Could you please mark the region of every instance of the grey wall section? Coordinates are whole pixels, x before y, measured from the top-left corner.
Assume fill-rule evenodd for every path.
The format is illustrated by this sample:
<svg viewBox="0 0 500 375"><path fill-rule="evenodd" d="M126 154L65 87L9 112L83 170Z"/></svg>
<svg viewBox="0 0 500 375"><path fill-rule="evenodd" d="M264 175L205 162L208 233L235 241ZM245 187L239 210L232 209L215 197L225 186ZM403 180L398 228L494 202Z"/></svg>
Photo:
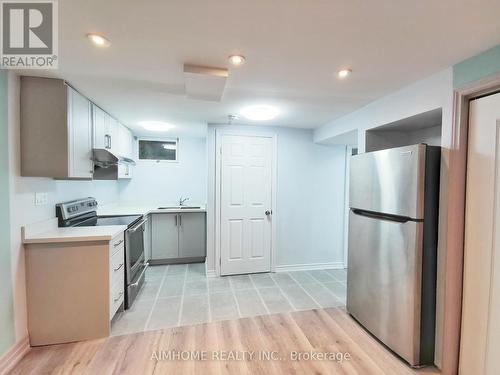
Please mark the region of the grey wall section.
<svg viewBox="0 0 500 375"><path fill-rule="evenodd" d="M453 66L453 81L454 87L459 87L486 77L500 72L500 45L499 45L482 53L467 59Z"/></svg>
<svg viewBox="0 0 500 375"><path fill-rule="evenodd" d="M10 219L9 196L9 180L8 137L7 104L7 72L0 70L0 355L4 354L15 342L15 336L11 269L10 242Z"/></svg>

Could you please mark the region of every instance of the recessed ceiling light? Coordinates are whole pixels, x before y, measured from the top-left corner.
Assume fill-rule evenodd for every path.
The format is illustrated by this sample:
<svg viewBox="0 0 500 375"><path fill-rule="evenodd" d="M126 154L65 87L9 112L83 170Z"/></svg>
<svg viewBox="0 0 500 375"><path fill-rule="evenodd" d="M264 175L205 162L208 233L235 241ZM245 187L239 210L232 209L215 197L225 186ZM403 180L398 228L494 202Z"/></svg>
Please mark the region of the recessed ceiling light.
<svg viewBox="0 0 500 375"><path fill-rule="evenodd" d="M139 122L140 127L141 126L145 129L149 131L161 132L165 132L170 130L175 127L174 126L174 125L159 121L143 121Z"/></svg>
<svg viewBox="0 0 500 375"><path fill-rule="evenodd" d="M92 33L88 33L90 34L87 34L87 38L91 40L94 44L100 47L106 47L110 46L111 43L110 42L107 38L101 35Z"/></svg>
<svg viewBox="0 0 500 375"><path fill-rule="evenodd" d="M237 66L243 65L245 61L245 57L241 55L232 55L228 57L229 60L232 65Z"/></svg>
<svg viewBox="0 0 500 375"><path fill-rule="evenodd" d="M274 118L279 114L279 110L275 107L267 105L256 105L252 106L246 107L241 110L241 114L246 118L250 120L259 121L265 121L270 120Z"/></svg>
<svg viewBox="0 0 500 375"><path fill-rule="evenodd" d="M342 79L347 77L348 76L352 73L352 69L348 68L344 68L340 70L337 73L338 78Z"/></svg>

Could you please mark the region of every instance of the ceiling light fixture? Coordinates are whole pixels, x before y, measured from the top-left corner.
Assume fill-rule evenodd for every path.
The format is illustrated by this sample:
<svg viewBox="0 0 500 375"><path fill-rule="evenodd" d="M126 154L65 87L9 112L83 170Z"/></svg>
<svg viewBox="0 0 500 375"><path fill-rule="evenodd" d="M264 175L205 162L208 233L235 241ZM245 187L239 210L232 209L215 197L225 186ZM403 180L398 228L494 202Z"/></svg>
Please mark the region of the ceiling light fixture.
<svg viewBox="0 0 500 375"><path fill-rule="evenodd" d="M232 55L228 57L228 58L231 64L235 66L239 66L243 65L245 61L245 57L241 55Z"/></svg>
<svg viewBox="0 0 500 375"><path fill-rule="evenodd" d="M340 70L337 73L338 78L343 79L347 77L352 73L352 69L348 68L344 68Z"/></svg>
<svg viewBox="0 0 500 375"><path fill-rule="evenodd" d="M279 113L279 110L275 107L267 105L256 105L243 108L240 113L246 118L250 120L257 121L265 121L274 119Z"/></svg>
<svg viewBox="0 0 500 375"><path fill-rule="evenodd" d="M141 126L145 129L149 131L161 132L165 132L170 130L175 127L174 126L174 125L159 121L140 121L139 124Z"/></svg>
<svg viewBox="0 0 500 375"><path fill-rule="evenodd" d="M87 34L87 38L93 42L96 45L100 47L109 47L111 43L107 38L101 35L92 33L88 33L90 34Z"/></svg>

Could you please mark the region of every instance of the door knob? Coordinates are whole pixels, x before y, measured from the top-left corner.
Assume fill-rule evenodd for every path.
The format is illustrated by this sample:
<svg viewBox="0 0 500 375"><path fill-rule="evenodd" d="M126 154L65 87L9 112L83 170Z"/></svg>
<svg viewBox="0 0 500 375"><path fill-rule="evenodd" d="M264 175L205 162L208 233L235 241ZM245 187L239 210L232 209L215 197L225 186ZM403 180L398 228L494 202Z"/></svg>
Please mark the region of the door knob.
<svg viewBox="0 0 500 375"><path fill-rule="evenodd" d="M272 214L272 211L268 210L266 210L265 213L266 216L268 216Z"/></svg>

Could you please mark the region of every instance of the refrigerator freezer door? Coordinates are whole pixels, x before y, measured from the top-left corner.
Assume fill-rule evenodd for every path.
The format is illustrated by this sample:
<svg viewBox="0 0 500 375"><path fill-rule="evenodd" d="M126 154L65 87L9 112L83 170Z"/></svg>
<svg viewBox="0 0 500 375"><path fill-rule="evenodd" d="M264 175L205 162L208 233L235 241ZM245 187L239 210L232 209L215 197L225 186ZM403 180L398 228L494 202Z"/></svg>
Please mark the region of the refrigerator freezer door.
<svg viewBox="0 0 500 375"><path fill-rule="evenodd" d="M371 211L419 219L423 219L424 213L424 193L426 144L415 145L361 154L352 157L350 168L350 207Z"/></svg>
<svg viewBox="0 0 500 375"><path fill-rule="evenodd" d="M417 365L419 360L420 336L419 338L420 318L422 239L423 223L411 221L399 222L368 217L350 212L348 260L349 268L347 283L347 310L353 317L387 346L412 365Z"/></svg>

